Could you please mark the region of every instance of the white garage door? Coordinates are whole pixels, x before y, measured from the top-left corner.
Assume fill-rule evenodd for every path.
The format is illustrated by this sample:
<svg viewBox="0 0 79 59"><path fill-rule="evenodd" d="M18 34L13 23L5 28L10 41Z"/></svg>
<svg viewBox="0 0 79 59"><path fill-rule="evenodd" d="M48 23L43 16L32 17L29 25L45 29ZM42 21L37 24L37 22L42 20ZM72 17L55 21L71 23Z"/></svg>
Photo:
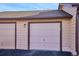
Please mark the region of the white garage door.
<svg viewBox="0 0 79 59"><path fill-rule="evenodd" d="M38 50L36 49L41 50L58 50L59 52L60 48L60 23L30 23L30 49L34 49Z"/></svg>
<svg viewBox="0 0 79 59"><path fill-rule="evenodd" d="M10 23L0 23L0 49L15 49L15 24L14 23L8 24Z"/></svg>

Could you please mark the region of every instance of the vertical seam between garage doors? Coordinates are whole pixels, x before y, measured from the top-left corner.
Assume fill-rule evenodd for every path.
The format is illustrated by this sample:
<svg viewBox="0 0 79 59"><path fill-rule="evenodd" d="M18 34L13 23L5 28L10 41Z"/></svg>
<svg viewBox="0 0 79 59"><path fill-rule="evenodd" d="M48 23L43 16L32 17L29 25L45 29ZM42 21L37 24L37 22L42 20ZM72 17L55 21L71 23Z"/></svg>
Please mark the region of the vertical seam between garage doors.
<svg viewBox="0 0 79 59"><path fill-rule="evenodd" d="M15 50L16 48L16 22L0 22L0 24L15 24Z"/></svg>
<svg viewBox="0 0 79 59"><path fill-rule="evenodd" d="M62 21L54 21L50 22L28 22L28 50L30 50L30 24L33 23L60 23L60 51L62 51Z"/></svg>

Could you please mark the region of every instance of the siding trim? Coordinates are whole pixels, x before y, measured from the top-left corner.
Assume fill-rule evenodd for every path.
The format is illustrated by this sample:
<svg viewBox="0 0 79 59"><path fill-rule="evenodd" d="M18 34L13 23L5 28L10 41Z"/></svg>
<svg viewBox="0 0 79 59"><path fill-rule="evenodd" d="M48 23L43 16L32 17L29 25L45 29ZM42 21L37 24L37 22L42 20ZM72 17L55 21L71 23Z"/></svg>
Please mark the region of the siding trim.
<svg viewBox="0 0 79 59"><path fill-rule="evenodd" d="M60 51L62 51L62 22L60 22Z"/></svg>
<svg viewBox="0 0 79 59"><path fill-rule="evenodd" d="M16 48L16 39L17 41L16 36L16 22L0 22L0 24L15 24L15 50Z"/></svg>
<svg viewBox="0 0 79 59"><path fill-rule="evenodd" d="M30 24L33 23L60 23L60 51L62 51L62 21L54 21L50 22L51 21L47 22L28 22L28 50L30 50Z"/></svg>
<svg viewBox="0 0 79 59"><path fill-rule="evenodd" d="M79 44L78 39L78 24L77 13L76 14L76 24L75 24L76 26L75 30L76 28L75 33L76 31L75 36L75 49L77 53L78 56L78 49L79 51L78 46L78 42ZM77 9L78 11L78 8Z"/></svg>
<svg viewBox="0 0 79 59"><path fill-rule="evenodd" d="M15 49L17 49L17 25L15 21Z"/></svg>
<svg viewBox="0 0 79 59"><path fill-rule="evenodd" d="M68 19L69 20L73 17L71 16L67 16L65 17L56 17L44 18L28 18L24 17L16 18L0 18L0 20L24 20L22 19L28 20L32 20L43 19Z"/></svg>
<svg viewBox="0 0 79 59"><path fill-rule="evenodd" d="M28 21L28 50L30 50L30 23Z"/></svg>

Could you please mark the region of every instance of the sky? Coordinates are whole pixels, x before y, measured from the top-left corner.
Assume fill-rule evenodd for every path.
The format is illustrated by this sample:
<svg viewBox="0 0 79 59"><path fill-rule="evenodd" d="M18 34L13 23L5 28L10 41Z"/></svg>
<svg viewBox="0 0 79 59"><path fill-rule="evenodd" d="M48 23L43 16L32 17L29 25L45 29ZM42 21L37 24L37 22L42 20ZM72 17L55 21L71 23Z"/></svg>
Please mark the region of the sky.
<svg viewBox="0 0 79 59"><path fill-rule="evenodd" d="M0 3L0 11L23 11L36 10L54 10L58 9L58 5L60 4L57 3Z"/></svg>

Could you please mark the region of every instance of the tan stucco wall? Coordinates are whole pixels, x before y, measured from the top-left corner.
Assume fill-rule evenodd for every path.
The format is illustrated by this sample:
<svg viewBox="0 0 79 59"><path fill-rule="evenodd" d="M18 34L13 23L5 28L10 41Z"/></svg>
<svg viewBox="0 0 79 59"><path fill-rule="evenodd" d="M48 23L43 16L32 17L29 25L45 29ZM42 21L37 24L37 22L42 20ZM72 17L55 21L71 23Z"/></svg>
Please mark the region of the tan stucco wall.
<svg viewBox="0 0 79 59"><path fill-rule="evenodd" d="M17 31L15 32L17 32L16 35L17 39L16 37L17 41L17 47L15 48L20 49L26 49L27 51L28 47L28 22L47 22L58 21L62 21L62 50L65 51L73 51L71 50L75 51L75 40L74 42L75 38L75 31L74 33L75 30L73 26L71 24L72 20L71 22L71 19L67 19L69 18L65 19L48 19L44 20L46 19L43 19L39 20L41 19L31 20L0 20L0 22L16 22ZM24 24L26 24L25 28L24 25ZM74 24L73 23L73 25L74 25Z"/></svg>

